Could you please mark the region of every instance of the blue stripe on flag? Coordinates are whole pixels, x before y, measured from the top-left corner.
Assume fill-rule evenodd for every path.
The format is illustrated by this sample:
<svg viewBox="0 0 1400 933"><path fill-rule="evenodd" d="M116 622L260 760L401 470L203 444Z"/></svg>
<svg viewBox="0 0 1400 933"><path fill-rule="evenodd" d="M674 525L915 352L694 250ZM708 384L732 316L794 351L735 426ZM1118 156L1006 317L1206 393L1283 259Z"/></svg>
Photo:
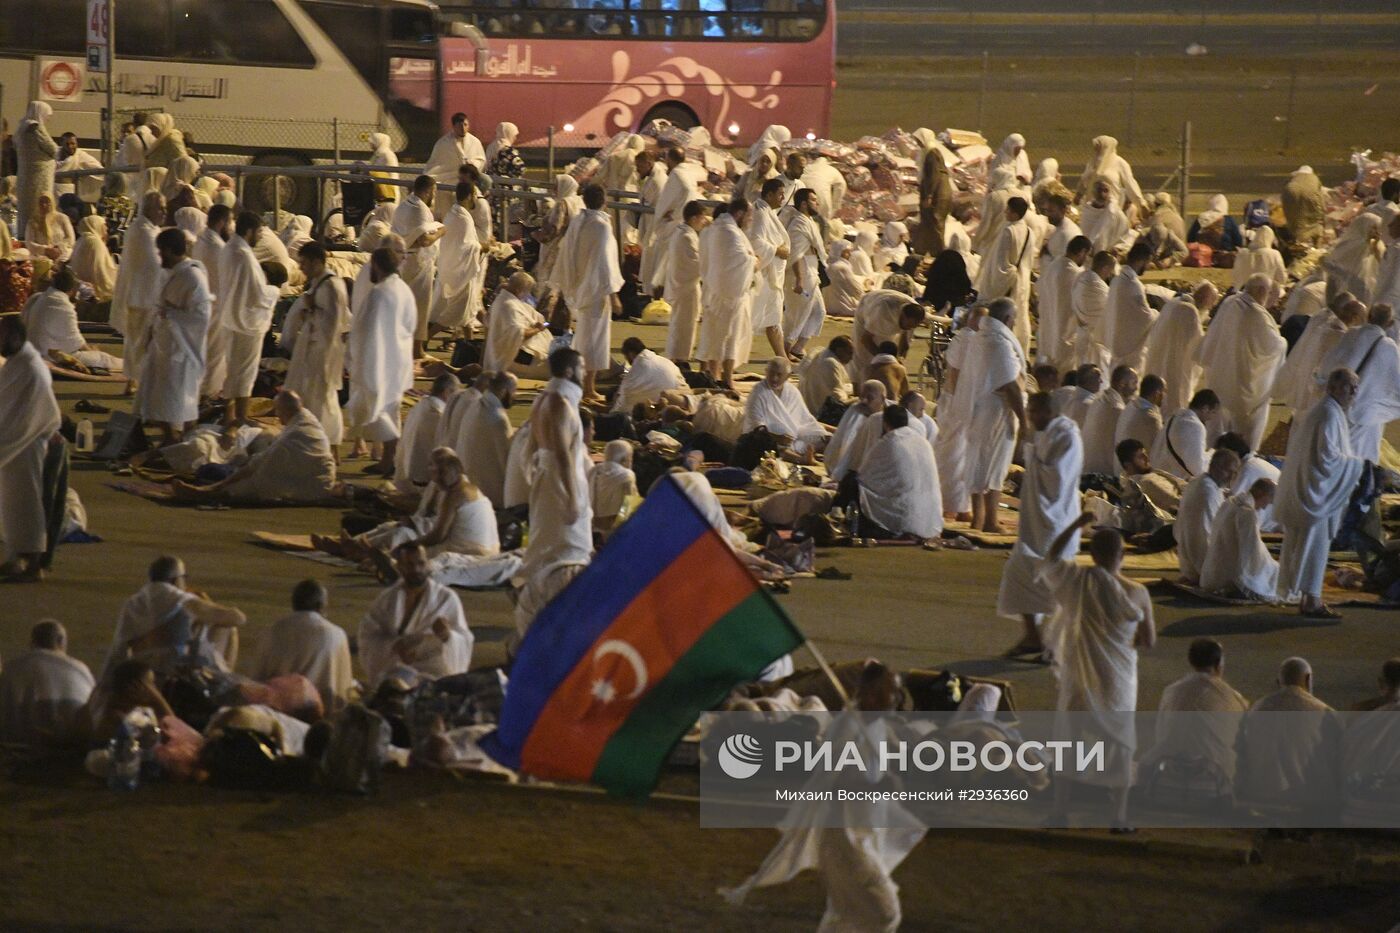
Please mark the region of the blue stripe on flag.
<svg viewBox="0 0 1400 933"><path fill-rule="evenodd" d="M536 616L524 638L511 669L501 720L497 730L482 740L482 747L505 767L518 768L520 752L551 695L624 609L710 527L676 481L668 479L651 491L640 508L607 541L586 570Z"/></svg>

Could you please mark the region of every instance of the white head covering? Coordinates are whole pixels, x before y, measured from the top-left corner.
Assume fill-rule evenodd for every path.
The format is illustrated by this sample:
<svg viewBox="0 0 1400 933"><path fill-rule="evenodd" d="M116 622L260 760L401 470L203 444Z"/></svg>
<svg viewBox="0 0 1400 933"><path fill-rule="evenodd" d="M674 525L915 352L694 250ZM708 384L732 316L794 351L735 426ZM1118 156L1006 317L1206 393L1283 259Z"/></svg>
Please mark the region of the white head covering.
<svg viewBox="0 0 1400 933"><path fill-rule="evenodd" d="M884 225L881 237L881 245L891 249L900 245L909 234L907 225L900 221L888 221Z"/></svg>
<svg viewBox="0 0 1400 933"><path fill-rule="evenodd" d="M1378 215L1370 213L1362 213L1353 220L1342 233L1324 261L1327 267L1355 275L1360 273L1363 263L1375 250L1374 242L1380 238L1382 222Z"/></svg>
<svg viewBox="0 0 1400 933"><path fill-rule="evenodd" d="M237 203L237 197L235 192L229 189L220 189L214 194L212 199L214 204L223 204L231 209L235 207Z"/></svg>
<svg viewBox="0 0 1400 933"><path fill-rule="evenodd" d="M519 131L515 124L507 122L499 122L496 127L494 137L485 150L485 158L488 169L502 150L513 145L518 137Z"/></svg>
<svg viewBox="0 0 1400 933"><path fill-rule="evenodd" d="M37 124L42 125L53 113L52 106L44 101L31 101L20 124L20 130L28 124Z"/></svg>
<svg viewBox="0 0 1400 933"><path fill-rule="evenodd" d="M1309 165L1304 164L1300 166L1291 173L1292 175L1315 174L1314 169Z"/></svg>
<svg viewBox="0 0 1400 933"><path fill-rule="evenodd" d="M1017 186L1017 180L1014 170L1008 166L998 166L992 170L989 177L988 192L1010 189Z"/></svg>
<svg viewBox="0 0 1400 933"><path fill-rule="evenodd" d="M993 167L1004 166L1011 168L1015 179L1031 179L1031 173L1028 154L1024 150L1026 139L1020 133L1012 133L1006 137L992 159Z"/></svg>
<svg viewBox="0 0 1400 933"><path fill-rule="evenodd" d="M1094 152L1089 159L1082 177L1082 183L1087 186L1097 178L1106 174L1113 163L1118 143L1115 137L1103 135L1094 138L1092 142Z"/></svg>
<svg viewBox="0 0 1400 933"><path fill-rule="evenodd" d="M181 156L172 161L161 186L161 192L168 200L178 194L183 187L192 186L199 172L199 163L194 159L188 156Z"/></svg>
<svg viewBox="0 0 1400 933"><path fill-rule="evenodd" d="M101 215L94 214L82 218L78 225L76 241L69 264L79 279L91 285L100 300L109 299L115 286L117 269L106 242L106 223Z"/></svg>
<svg viewBox="0 0 1400 933"><path fill-rule="evenodd" d="M383 152L392 152L390 137L386 134L377 132L369 134L368 141L373 151L377 154Z"/></svg>
<svg viewBox="0 0 1400 933"><path fill-rule="evenodd" d="M919 157L918 161L922 164L923 158L927 153L935 148L939 145L936 132L926 127L920 127L911 134L920 147Z"/></svg>
<svg viewBox="0 0 1400 933"><path fill-rule="evenodd" d="M1224 194L1216 194L1211 196L1207 203L1207 209L1198 215L1197 220L1200 229L1204 230L1224 218L1229 212L1228 200Z"/></svg>
<svg viewBox="0 0 1400 933"><path fill-rule="evenodd" d="M1059 178L1059 161L1054 158L1044 158L1038 165L1033 176L1032 187L1036 188L1045 183Z"/></svg>
<svg viewBox="0 0 1400 933"><path fill-rule="evenodd" d="M843 238L838 238L829 245L828 251L827 262L828 266L833 265L838 262L845 261L849 252L855 249L854 244Z"/></svg>
<svg viewBox="0 0 1400 933"><path fill-rule="evenodd" d="M792 136L791 132L785 125L770 125L750 148L747 160L748 164L753 165L759 153L768 148L780 148L784 144L790 141Z"/></svg>
<svg viewBox="0 0 1400 933"><path fill-rule="evenodd" d="M157 138L169 134L174 128L175 122L172 114L162 112L158 112L149 116L148 125L154 128L156 132Z"/></svg>
<svg viewBox="0 0 1400 933"><path fill-rule="evenodd" d="M186 234L187 240L192 244L199 236L207 226L207 218L205 213L194 207L181 207L175 213L175 226Z"/></svg>
<svg viewBox="0 0 1400 933"><path fill-rule="evenodd" d="M144 169L143 179L144 183L142 195L154 192L162 192L169 171L164 167L157 166Z"/></svg>
<svg viewBox="0 0 1400 933"><path fill-rule="evenodd" d="M311 217L306 215L294 215L284 227L282 233L282 241L287 247L289 254L295 257L301 247L312 240L313 221Z"/></svg>

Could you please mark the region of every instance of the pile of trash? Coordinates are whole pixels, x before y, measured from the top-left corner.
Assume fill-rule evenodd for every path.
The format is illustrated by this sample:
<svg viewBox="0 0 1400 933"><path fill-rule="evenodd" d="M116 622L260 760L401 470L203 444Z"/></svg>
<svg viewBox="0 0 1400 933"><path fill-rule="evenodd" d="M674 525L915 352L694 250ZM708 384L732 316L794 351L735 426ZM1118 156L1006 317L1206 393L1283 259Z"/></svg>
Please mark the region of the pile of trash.
<svg viewBox="0 0 1400 933"><path fill-rule="evenodd" d="M801 152L810 159L825 158L845 179L848 193L836 215L848 226L864 222L881 224L917 213L920 169L924 148L913 134L897 127L880 136L865 136L852 143L823 139L795 139L783 146L784 152ZM649 148L662 149L676 146L685 150L689 159L704 165L710 174L709 196L717 200L729 197L739 177L749 169L742 155L715 146L708 131L703 128L685 130L663 121L654 121L639 132ZM988 165L995 153L980 133L949 128L935 134L959 197L980 203L987 189ZM579 159L567 170L582 185L605 171L611 157L625 150L632 133L620 132L592 156Z"/></svg>
<svg viewBox="0 0 1400 933"><path fill-rule="evenodd" d="M1371 150L1354 151L1350 159L1356 171L1353 180L1326 190L1326 223L1332 232L1337 233L1349 225L1378 196L1381 183L1386 177L1400 177L1400 154L1385 152L1373 159Z"/></svg>

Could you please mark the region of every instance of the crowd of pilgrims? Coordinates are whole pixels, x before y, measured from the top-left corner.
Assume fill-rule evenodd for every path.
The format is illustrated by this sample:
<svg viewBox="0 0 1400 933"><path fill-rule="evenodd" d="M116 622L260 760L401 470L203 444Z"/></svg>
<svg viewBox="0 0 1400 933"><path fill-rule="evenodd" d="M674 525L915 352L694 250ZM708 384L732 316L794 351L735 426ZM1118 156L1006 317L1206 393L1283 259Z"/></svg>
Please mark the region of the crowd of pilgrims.
<svg viewBox="0 0 1400 933"><path fill-rule="evenodd" d="M1098 137L1082 177L1063 179L1050 158L1032 173L1024 139L1013 134L997 152L981 204L955 197L943 146L922 130L920 205L912 221L848 227L837 217L846 187L835 167L790 150L787 130L772 126L751 150L724 204L706 203L718 180L680 148L655 149L636 136L583 188L565 174L542 209L494 227L491 180L523 173L509 123L484 147L460 113L409 186L377 185L378 205L357 232L302 216L268 218L240 208L231 178L203 172L188 140L165 113L127 127L114 172L56 181L54 171L96 166L70 134L52 139L47 105L36 102L16 132L18 239L0 241L9 292L33 284L21 314L0 319L0 513L9 579L43 580L70 506L58 486L72 432L53 395L50 369L120 375L153 446L132 463L169 470L175 500L268 505L335 503L355 509L341 529L317 529L312 546L375 572L387 587L357 630L363 684L354 687L346 633L325 619L326 592L312 581L299 585L249 678L231 674L242 615L186 586L180 560L158 559L145 586L124 605L98 691L54 622L35 628L33 653L0 674L45 700L18 719L83 710L84 733L102 745L133 708L173 713L158 684L193 655L221 673L216 730L241 708L299 749L309 721L392 685L466 676L474 642L454 586L510 585L519 636L656 481L675 480L746 565L768 582L811 567L767 532L790 528L820 544L1011 545L995 610L1023 627L1008 655L1055 663L1063 709L1135 709L1137 649L1154 641L1148 592L1121 573L1125 552L1176 549L1182 583L1221 597L1297 606L1305 616L1335 617L1323 598L1330 552L1345 529L1372 586L1393 588L1400 572L1380 533L1359 530L1395 476L1380 466L1384 426L1400 414L1400 365L1394 308L1400 293L1400 179L1330 241L1318 178L1304 166L1289 179L1280 213L1233 217L1221 196L1188 227L1168 196L1144 194L1111 137ZM1199 246L1234 263L1226 293L1206 279L1179 291L1148 282L1148 273L1189 262ZM911 384L910 351L927 326L951 340L928 342L944 369L936 408ZM90 345L78 324L78 305L108 303L121 355ZM629 336L614 357L611 322L658 311L667 319L655 342ZM193 769L199 733L174 727L171 769ZM757 478L777 490L730 513L715 489L746 489ZM1282 459L1262 453L1273 405L1290 421ZM632 218L609 210L607 190L633 190L650 210ZM392 487L345 482L340 466L362 458ZM1290 658L1280 679L1285 691L1310 685L1305 662ZM1193 647L1193 668L1220 676L1218 650ZM387 137L375 136L372 167L397 166ZM519 427L510 419L527 386L539 386ZM763 673L773 681L793 672L788 658ZM1089 565L1074 562L1089 525ZM1394 704L1397 661L1384 674ZM442 339L449 359L426 352Z"/></svg>

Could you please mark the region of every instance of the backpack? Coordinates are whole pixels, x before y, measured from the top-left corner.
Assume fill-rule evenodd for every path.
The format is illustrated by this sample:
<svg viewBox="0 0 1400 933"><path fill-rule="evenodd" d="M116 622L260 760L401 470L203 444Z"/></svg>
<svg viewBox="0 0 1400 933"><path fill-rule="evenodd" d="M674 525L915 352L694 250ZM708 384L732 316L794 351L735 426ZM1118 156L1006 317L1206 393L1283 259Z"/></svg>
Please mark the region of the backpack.
<svg viewBox="0 0 1400 933"><path fill-rule="evenodd" d="M364 795L377 792L380 772L390 741L391 729L383 717L360 704L352 704L330 718L330 734L320 758L319 776L322 786L334 792Z"/></svg>

